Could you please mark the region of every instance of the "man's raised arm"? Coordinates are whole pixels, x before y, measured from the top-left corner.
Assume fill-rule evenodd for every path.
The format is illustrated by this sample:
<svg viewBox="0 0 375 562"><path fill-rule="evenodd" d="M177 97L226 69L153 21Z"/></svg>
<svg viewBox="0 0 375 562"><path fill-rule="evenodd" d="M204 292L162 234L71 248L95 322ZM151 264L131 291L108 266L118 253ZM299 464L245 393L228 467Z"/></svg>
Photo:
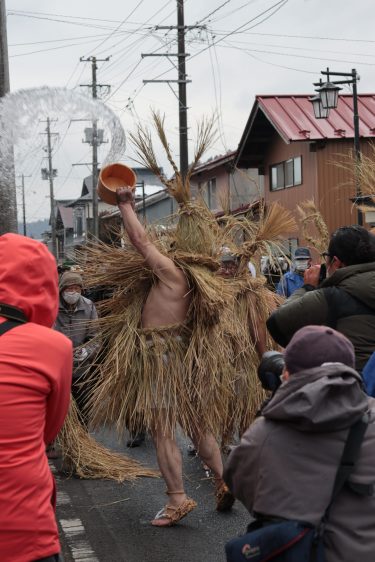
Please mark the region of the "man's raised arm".
<svg viewBox="0 0 375 562"><path fill-rule="evenodd" d="M130 188L124 187L116 190L117 201L125 229L132 244L137 251L144 257L146 262L152 269L159 278L165 282L176 280L176 277L180 278L183 274L175 265L172 260L161 253L150 240L142 224L140 223L134 210L134 192Z"/></svg>

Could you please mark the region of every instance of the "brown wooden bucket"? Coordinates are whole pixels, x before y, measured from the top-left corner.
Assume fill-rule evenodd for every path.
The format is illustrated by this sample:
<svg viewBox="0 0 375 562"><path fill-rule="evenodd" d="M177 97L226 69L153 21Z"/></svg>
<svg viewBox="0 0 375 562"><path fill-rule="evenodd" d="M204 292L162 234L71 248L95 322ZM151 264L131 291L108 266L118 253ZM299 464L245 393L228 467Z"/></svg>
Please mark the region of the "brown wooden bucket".
<svg viewBox="0 0 375 562"><path fill-rule="evenodd" d="M133 170L129 167L123 164L115 163L102 168L99 175L97 189L100 199L111 205L117 205L116 196L116 189L120 187L129 187L134 190L135 188L137 177Z"/></svg>

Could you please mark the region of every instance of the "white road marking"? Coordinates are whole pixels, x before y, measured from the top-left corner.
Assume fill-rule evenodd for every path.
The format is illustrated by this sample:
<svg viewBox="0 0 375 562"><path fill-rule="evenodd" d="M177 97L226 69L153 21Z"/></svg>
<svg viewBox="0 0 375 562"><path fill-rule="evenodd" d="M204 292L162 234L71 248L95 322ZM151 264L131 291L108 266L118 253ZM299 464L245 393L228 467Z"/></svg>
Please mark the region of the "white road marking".
<svg viewBox="0 0 375 562"><path fill-rule="evenodd" d="M59 519L60 526L65 537L65 541L68 546L73 558L75 562L100 562L85 537L86 531L82 521L78 518ZM51 470L54 475L57 485L57 506L63 506L66 508L73 505L67 492L59 489L62 484L55 467L52 463L49 463Z"/></svg>
<svg viewBox="0 0 375 562"><path fill-rule="evenodd" d="M67 543L72 554L73 558L76 562L86 561L87 562L99 562L99 561L89 543L85 538L85 530L84 526L79 518L72 519L60 519L59 521Z"/></svg>

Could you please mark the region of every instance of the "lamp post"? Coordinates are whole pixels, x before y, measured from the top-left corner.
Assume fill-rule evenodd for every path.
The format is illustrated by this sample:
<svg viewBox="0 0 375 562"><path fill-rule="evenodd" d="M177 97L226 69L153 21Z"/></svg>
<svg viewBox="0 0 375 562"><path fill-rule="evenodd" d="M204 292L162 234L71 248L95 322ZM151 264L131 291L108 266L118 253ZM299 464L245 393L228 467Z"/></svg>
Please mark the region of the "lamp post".
<svg viewBox="0 0 375 562"><path fill-rule="evenodd" d="M321 71L321 75L326 76L326 82L313 83L317 88L317 95L309 99L313 105L315 118L327 118L329 115L329 110L337 108L338 100L338 94L341 89L338 84L352 84L353 100L353 118L354 140L354 147L356 163L355 175L356 191L356 198L359 202L361 195L361 191L357 167L361 159L359 131L358 97L357 92L357 83L360 78L355 68L350 73L338 72L331 72L328 67L326 71ZM358 224L363 226L363 220L361 211L357 208ZM332 76L346 77L345 79L332 81L330 78Z"/></svg>

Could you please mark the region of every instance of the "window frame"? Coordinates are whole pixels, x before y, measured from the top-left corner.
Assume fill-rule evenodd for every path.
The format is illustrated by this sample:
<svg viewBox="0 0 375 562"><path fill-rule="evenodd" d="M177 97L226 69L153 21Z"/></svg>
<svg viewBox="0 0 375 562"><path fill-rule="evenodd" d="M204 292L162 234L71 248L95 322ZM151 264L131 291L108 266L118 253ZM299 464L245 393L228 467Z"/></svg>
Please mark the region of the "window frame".
<svg viewBox="0 0 375 562"><path fill-rule="evenodd" d="M297 155L299 156L294 156L286 160L274 163L269 166L269 191L274 192L279 191L284 189L288 189L292 187L298 186L303 184L303 164L302 155ZM274 187L273 182L273 170L277 170L278 166L282 166L283 170L283 185ZM293 176L292 183L286 184L286 164L292 162L293 162L292 173L293 171ZM295 175L295 166L296 160L300 160L300 181L296 182ZM277 182L277 175L276 177L276 184Z"/></svg>

